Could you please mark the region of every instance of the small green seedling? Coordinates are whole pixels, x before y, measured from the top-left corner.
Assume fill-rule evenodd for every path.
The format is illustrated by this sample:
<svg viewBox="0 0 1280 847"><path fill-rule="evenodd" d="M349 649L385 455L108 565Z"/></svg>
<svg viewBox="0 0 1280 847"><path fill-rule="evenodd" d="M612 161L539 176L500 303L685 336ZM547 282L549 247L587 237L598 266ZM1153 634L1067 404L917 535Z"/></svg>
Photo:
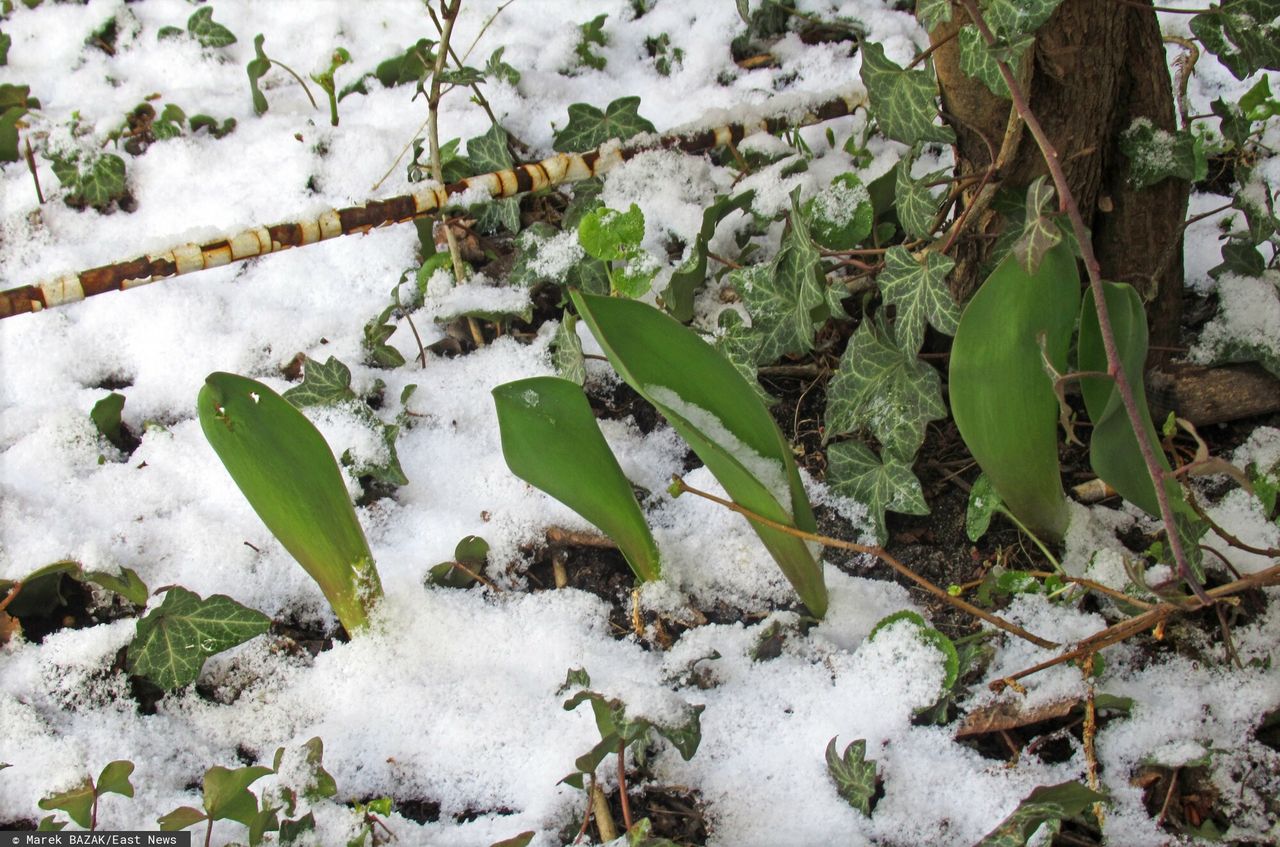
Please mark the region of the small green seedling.
<svg viewBox="0 0 1280 847"><path fill-rule="evenodd" d="M460 540L455 547L454 559L434 566L429 570L427 579L431 584L454 588L467 588L479 580L488 560L489 544L480 536L470 535Z"/></svg>
<svg viewBox="0 0 1280 847"><path fill-rule="evenodd" d="M870 816L877 783L877 770L875 762L866 760L866 739L859 739L850 743L841 755L837 750L837 738L833 737L826 748L825 755L828 772L834 782L841 797L851 806L866 816Z"/></svg>
<svg viewBox="0 0 1280 847"><path fill-rule="evenodd" d="M635 299L648 292L658 269L656 264L640 246L645 232L644 214L636 204L631 204L626 213L601 206L583 216L578 225L578 236L580 244L589 255L603 262L608 276L611 294Z"/></svg>
<svg viewBox="0 0 1280 847"><path fill-rule="evenodd" d="M354 510L337 463L322 435L297 408L260 382L233 374L213 373L199 393L198 408L202 429L221 461L264 524L317 583L347 632L354 633L367 627L369 612L382 595L381 583L369 547Z"/></svg>
<svg viewBox="0 0 1280 847"><path fill-rule="evenodd" d="M57 810L65 812L77 825L90 831L97 830L99 800L104 795L110 793L132 798L135 792L130 779L135 767L130 760L117 760L105 765L96 781L87 776L80 784L69 790L50 795L40 800L38 806L45 811ZM48 821L60 830L65 824L58 826L56 821Z"/></svg>
<svg viewBox="0 0 1280 847"><path fill-rule="evenodd" d="M754 513L800 531L815 532L816 523L790 447L752 386L722 354L665 313L638 301L590 295L572 291L572 301L622 379L658 409L716 477L734 502ZM811 613L820 619L826 612L828 600L821 567L804 541L793 535L766 525L753 523L753 528Z"/></svg>
<svg viewBox="0 0 1280 847"><path fill-rule="evenodd" d="M1069 782L1051 786L1040 786L1033 790L1004 821L977 843L974 847L1024 847L1038 831L1042 837L1051 838L1058 833L1064 821L1083 813L1095 804L1107 800L1106 795L1092 791L1080 783Z"/></svg>
<svg viewBox="0 0 1280 847"><path fill-rule="evenodd" d="M209 845L214 821L231 820L240 823L249 829L251 845L259 845L275 818L275 809L259 807L259 799L247 789L251 784L274 772L270 767L254 766L231 769L215 765L206 770L203 780L203 798L202 809L184 805L157 819L161 831L178 831L206 821L205 845Z"/></svg>
<svg viewBox="0 0 1280 847"><path fill-rule="evenodd" d="M194 682L207 658L245 642L270 629L270 618L223 595L214 595L206 599L182 587L175 586L168 589L161 604L137 622L135 637L128 648L127 667L130 673L148 678L162 689L175 689Z"/></svg>
<svg viewBox="0 0 1280 847"><path fill-rule="evenodd" d="M311 79L317 83L326 93L329 101L331 126L339 126L338 105L338 97L335 85L334 75L337 69L351 61L351 56L345 48L337 47L331 57L329 67L324 71L311 75Z"/></svg>
<svg viewBox="0 0 1280 847"><path fill-rule="evenodd" d="M235 35L222 25L212 20L213 12L212 7L206 6L199 9L190 16L186 24L186 32L202 46L208 48L217 48L231 45L237 41ZM163 26L157 33L157 38L161 40L183 36L184 31L175 26Z"/></svg>
<svg viewBox="0 0 1280 847"><path fill-rule="evenodd" d="M555 377L536 377L499 386L493 390L498 416L504 456L512 473L568 506L615 540L639 581L656 580L660 574L659 553L631 486L600 431L582 389L575 383Z"/></svg>
<svg viewBox="0 0 1280 847"><path fill-rule="evenodd" d="M260 79L267 74L273 64L278 66L291 75L302 87L313 108L319 108L306 83L298 73L285 64L267 56L262 48L266 37L262 34L257 34L254 41L255 58L249 62L246 66L255 114L260 115L264 114L269 108L268 101L258 85Z"/></svg>

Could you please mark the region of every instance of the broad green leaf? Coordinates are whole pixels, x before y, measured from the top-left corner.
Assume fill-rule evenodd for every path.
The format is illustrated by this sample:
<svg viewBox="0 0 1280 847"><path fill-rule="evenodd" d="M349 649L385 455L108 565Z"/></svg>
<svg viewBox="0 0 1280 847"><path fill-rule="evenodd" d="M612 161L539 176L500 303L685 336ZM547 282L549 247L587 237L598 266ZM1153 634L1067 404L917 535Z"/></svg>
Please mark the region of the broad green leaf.
<svg viewBox="0 0 1280 847"><path fill-rule="evenodd" d="M397 328L388 322L394 307L390 305L364 326L362 346L365 352L366 363L372 367L391 369L405 365L405 359L398 349L386 343ZM296 406L317 405L304 401L315 398L323 393L315 383L308 387L305 381L314 364L308 359L308 366L304 374L304 383L286 391L285 398L291 400L300 396L303 402L294 401ZM331 356L329 362L337 362ZM290 397L290 392L297 392Z"/></svg>
<svg viewBox="0 0 1280 847"><path fill-rule="evenodd" d="M633 96L618 99L610 103L603 112L598 108L582 103L571 104L568 108L569 123L554 134L554 149L559 152L584 152L595 148L612 139L627 140L637 134L655 132L655 126L638 114L640 98Z"/></svg>
<svg viewBox="0 0 1280 847"><path fill-rule="evenodd" d="M875 762L866 760L866 739L855 740L846 747L843 754L837 753L836 738L834 736L826 747L825 756L828 773L836 784L839 795L851 806L866 816L870 816L871 810L870 803L875 794L877 777L877 770Z"/></svg>
<svg viewBox="0 0 1280 847"><path fill-rule="evenodd" d="M1006 41L1020 35L1031 35L1048 20L1062 0L984 0L981 5L985 19L999 38Z"/></svg>
<svg viewBox="0 0 1280 847"><path fill-rule="evenodd" d="M980 474L970 491L966 512L966 534L971 541L976 542L987 532L993 515L1004 510L1003 503L991 484L990 479L984 474Z"/></svg>
<svg viewBox="0 0 1280 847"><path fill-rule="evenodd" d="M945 171L936 171L928 174L918 180L912 178L910 174L912 161L917 150L913 150L902 162L896 172L895 187L896 211L898 219L906 233L914 238L923 239L931 237L934 227L934 218L938 215L939 201L928 185L945 174Z"/></svg>
<svg viewBox="0 0 1280 847"><path fill-rule="evenodd" d="M112 445L122 449L124 444L121 427L121 416L125 401L125 396L116 392L112 392L95 404L90 413L90 417L99 433L105 437Z"/></svg>
<svg viewBox="0 0 1280 847"><path fill-rule="evenodd" d="M258 800L248 789L249 785L266 775L273 773L272 769L262 766L252 766L230 769L220 766L214 766L205 771L203 783L203 806L211 820L231 819L248 826L258 811Z"/></svg>
<svg viewBox="0 0 1280 847"><path fill-rule="evenodd" d="M649 402L653 403L702 460L736 503L767 518L811 533L816 525L791 449L748 381L708 343L667 315L640 302L587 295L573 291L571 299L620 376ZM823 617L827 606L827 595L821 568L804 542L777 529L756 524L752 526L814 617Z"/></svg>
<svg viewBox="0 0 1280 847"><path fill-rule="evenodd" d="M952 5L951 0L917 0L916 9L916 17L927 31L933 31L939 24L949 22L952 17Z"/></svg>
<svg viewBox="0 0 1280 847"><path fill-rule="evenodd" d="M5 608L8 614L16 618L44 616L67 603L63 590L64 578L82 579L82 568L79 562L72 560L63 560L40 567L22 578L19 593L13 597ZM8 594L18 582L11 580L0 580L0 599Z"/></svg>
<svg viewBox="0 0 1280 847"><path fill-rule="evenodd" d="M209 5L197 10L187 21L187 29L202 47L214 48L227 46L236 42L236 36L222 25L212 21L213 9Z"/></svg>
<svg viewBox="0 0 1280 847"><path fill-rule="evenodd" d="M719 314L718 321L719 333L715 340L715 347L734 367L756 391L761 400L769 406L777 401L763 389L757 378L757 365L760 361L761 339L743 320L739 312L732 309L726 309Z"/></svg>
<svg viewBox="0 0 1280 847"><path fill-rule="evenodd" d="M1130 160L1129 180L1139 191L1171 177L1194 182L1203 179L1207 173L1207 161L1202 140L1189 131L1168 132L1157 128L1147 118L1137 118L1120 136L1120 150Z"/></svg>
<svg viewBox="0 0 1280 847"><path fill-rule="evenodd" d="M438 77L441 83L449 85L470 86L479 84L485 81L484 73L476 68L467 66L447 67L441 71Z"/></svg>
<svg viewBox="0 0 1280 847"><path fill-rule="evenodd" d="M1261 69L1280 70L1280 0L1228 0L1220 5L1211 6L1210 11L1194 16L1190 22L1191 30L1209 52L1213 53L1218 59L1237 79L1242 80Z"/></svg>
<svg viewBox="0 0 1280 847"><path fill-rule="evenodd" d="M1208 271L1210 276L1217 280L1223 273L1230 273L1244 277L1261 278L1266 271L1266 259L1255 242L1231 239L1224 243L1221 249L1223 262ZM1245 357L1245 361L1252 360L1252 357Z"/></svg>
<svg viewBox="0 0 1280 847"><path fill-rule="evenodd" d="M885 268L876 279L885 302L896 307L894 334L899 346L905 351L915 353L922 348L927 322L946 335L954 335L960 319L960 309L952 297L945 281L955 264L951 258L930 250L923 253L922 262L901 246L893 246L885 253Z"/></svg>
<svg viewBox="0 0 1280 847"><path fill-rule="evenodd" d="M982 82L996 96L1009 99L1008 87L999 69L997 57L985 41L975 26L968 24L961 28L958 38L960 57L960 68L966 75ZM1026 49L1034 45L1034 38L1029 35L1018 36L1003 50L1000 58L1016 70Z"/></svg>
<svg viewBox="0 0 1280 847"><path fill-rule="evenodd" d="M10 106L6 108L0 108L0 162L17 162L20 157L18 146L18 122L27 112L26 106ZM13 86L0 86L1 89Z"/></svg>
<svg viewBox="0 0 1280 847"><path fill-rule="evenodd" d="M858 441L844 441L828 447L827 482L835 492L865 505L874 523L876 542L882 544L887 543L888 535L885 520L885 511L919 515L930 513L919 483L911 468L911 455L904 459L887 450L883 457L878 456L866 445Z"/></svg>
<svg viewBox="0 0 1280 847"><path fill-rule="evenodd" d="M69 202L85 204L101 210L125 194L125 163L120 157L113 154L91 154L86 161L81 161L77 153L64 159L55 155L51 157L54 173L68 193L67 198Z"/></svg>
<svg viewBox="0 0 1280 847"><path fill-rule="evenodd" d="M356 395L350 388L351 375L349 367L331 355L323 364L307 357L304 362L302 383L286 390L282 396L294 406L300 408L315 406L336 405L344 401L355 399Z"/></svg>
<svg viewBox="0 0 1280 847"><path fill-rule="evenodd" d="M493 124L487 132L467 141L466 155L477 172L494 172L511 168L514 163L508 148L508 133L498 124Z"/></svg>
<svg viewBox="0 0 1280 847"><path fill-rule="evenodd" d="M874 217L870 194L855 173L845 173L834 178L831 184L806 201L803 207L804 215L810 222L810 229L813 240L824 247L834 250L845 250L854 248L870 235Z"/></svg>
<svg viewBox="0 0 1280 847"><path fill-rule="evenodd" d="M1095 792L1076 782L1069 782L1051 786L1041 786L1033 790L1004 821L973 847L1024 847L1043 824L1050 824L1055 833L1060 826L1061 822L1082 813L1095 803L1105 801L1106 795Z"/></svg>
<svg viewBox="0 0 1280 847"><path fill-rule="evenodd" d="M137 622L136 635L128 650L128 667L130 672L147 678L163 689L179 688L195 680L207 658L244 642L269 630L270 618L223 595L214 595L203 601L198 595L176 585L167 591L162 604Z"/></svg>
<svg viewBox="0 0 1280 847"><path fill-rule="evenodd" d="M663 305L672 316L683 323L690 321L694 314L694 299L697 291L706 280L707 249L719 223L733 211L748 209L754 197L754 191L747 191L733 196L719 196L703 213L702 225L688 260L672 274L669 284L662 294Z"/></svg>
<svg viewBox="0 0 1280 847"><path fill-rule="evenodd" d="M381 84L387 88L409 83L414 83L424 78L434 64L433 46L435 42L428 39L421 39L403 53L380 63L375 70L375 75Z"/></svg>
<svg viewBox="0 0 1280 847"><path fill-rule="evenodd" d="M1252 122L1265 121L1272 117L1280 115L1280 102L1273 97L1270 88L1269 77L1263 76L1239 101L1239 107L1245 118Z"/></svg>
<svg viewBox="0 0 1280 847"><path fill-rule="evenodd" d="M1022 267L1029 273L1034 274L1047 252L1063 240L1063 234L1057 223L1049 216L1048 208L1054 196L1054 188L1043 175L1033 180L1026 193L1022 232L1012 244L1010 250Z"/></svg>
<svg viewBox="0 0 1280 847"><path fill-rule="evenodd" d="M113 793L128 797L134 797L134 787L129 779L135 768L134 764L127 760L116 760L105 766L99 775L96 786L98 796L108 793Z"/></svg>
<svg viewBox="0 0 1280 847"><path fill-rule="evenodd" d="M851 339L828 389L825 421L827 438L862 430L871 432L886 450L900 457L912 457L922 444L927 422L946 418L946 409L941 398L941 382L938 372L917 357L914 350L904 349L897 345L878 314L863 320Z"/></svg>
<svg viewBox="0 0 1280 847"><path fill-rule="evenodd" d="M207 814L193 807L182 806L157 819L158 824L161 831L176 831L181 830L208 819Z"/></svg>
<svg viewBox="0 0 1280 847"><path fill-rule="evenodd" d="M83 781L71 789L45 797L38 802L39 808L48 811L58 810L64 812L79 826L86 829L90 828L92 809L95 796L94 785L87 776Z"/></svg>
<svg viewBox="0 0 1280 847"><path fill-rule="evenodd" d="M1035 534L1057 540L1064 533L1068 516L1058 465L1058 400L1042 359L1042 346L1056 372L1065 373L1067 353L1080 299L1078 270L1070 247L1061 242L1046 254L1035 274L1029 274L1012 255L1006 256L970 301L963 314L953 342L950 366L950 396L953 416L966 445L1009 509Z"/></svg>
<svg viewBox="0 0 1280 847"><path fill-rule="evenodd" d="M521 218L520 213L520 198L510 197L497 199L473 208L476 219L476 229L482 233L489 234L497 233L501 228L513 233L518 233L520 229Z"/></svg>
<svg viewBox="0 0 1280 847"><path fill-rule="evenodd" d="M926 70L906 70L886 58L883 46L876 42L866 41L861 44L862 61L861 79L867 89L875 117L884 134L893 139L908 144L924 141L951 142L956 139L951 127L935 125L934 121L937 115L937 86L932 73Z"/></svg>
<svg viewBox="0 0 1280 847"><path fill-rule="evenodd" d="M133 604L141 606L146 604L149 593L147 586L133 569L122 567L119 575L96 571L83 573L83 579L96 584L107 590L120 595Z"/></svg>
<svg viewBox="0 0 1280 847"><path fill-rule="evenodd" d="M500 385L493 390L504 456L509 468L517 476L568 506L615 541L639 580L650 581L660 577L659 554L634 493L598 427L584 394L578 384L554 377L537 377Z"/></svg>
<svg viewBox="0 0 1280 847"><path fill-rule="evenodd" d="M264 384L228 373L211 373L199 394L198 409L203 432L237 485L266 526L318 584L349 634L366 627L368 611L381 596L381 586L373 559L350 500L342 474L324 438L299 410Z"/></svg>
<svg viewBox="0 0 1280 847"><path fill-rule="evenodd" d="M902 610L891 614L877 622L868 635L868 640L874 640L878 633L902 621L913 627L921 640L938 650L943 655L944 677L941 686L941 692L949 691L955 684L958 679L960 665L959 656L955 646L951 639L941 632L929 626L920 614L909 610Z"/></svg>
<svg viewBox="0 0 1280 847"><path fill-rule="evenodd" d="M520 72L512 66L504 61L502 57L505 50L505 45L494 50L487 62L485 68L485 75L492 80L505 82L513 87L519 84L521 77Z"/></svg>
<svg viewBox="0 0 1280 847"><path fill-rule="evenodd" d="M630 256L638 247L644 236L645 224L643 213L634 202L625 213L602 206L585 215L578 224L579 243L589 255L606 262L622 260Z"/></svg>
<svg viewBox="0 0 1280 847"><path fill-rule="evenodd" d="M579 318L566 310L551 342L552 356L552 363L560 377L580 385L585 382L585 363L581 341L575 329Z"/></svg>
<svg viewBox="0 0 1280 847"><path fill-rule="evenodd" d="M262 33L255 36L254 43L255 57L246 66L255 114L261 115L268 111L269 105L258 84L260 79L267 74L271 66L271 61L266 55L263 49L265 37Z"/></svg>

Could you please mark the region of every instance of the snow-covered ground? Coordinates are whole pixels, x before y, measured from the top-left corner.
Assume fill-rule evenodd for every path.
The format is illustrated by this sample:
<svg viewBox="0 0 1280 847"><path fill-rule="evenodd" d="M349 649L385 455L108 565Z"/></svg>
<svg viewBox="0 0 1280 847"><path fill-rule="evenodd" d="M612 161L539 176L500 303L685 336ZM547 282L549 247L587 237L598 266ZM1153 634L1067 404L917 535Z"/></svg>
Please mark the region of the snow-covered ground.
<svg viewBox="0 0 1280 847"><path fill-rule="evenodd" d="M134 619L52 634L37 646L16 638L0 650L0 822L41 817L36 801L121 758L135 761L136 797L103 799L100 827L147 829L174 807L201 804L195 785L210 765L270 764L274 751L319 736L341 801L389 796L438 802L439 823L388 820L400 845L483 845L533 829L535 845L550 845L585 812L584 793L559 782L599 738L589 710L564 711L561 686L569 669L586 668L593 687L656 719L701 704L702 746L688 763L666 744L653 764L656 782L699 792L714 845L974 844L1036 787L1084 778L1084 751L1052 765L1028 755L1012 768L955 742L955 726L914 726L914 713L936 700L943 673L940 654L903 625L866 639L881 617L914 605L901 587L825 568L832 599L827 619L765 662L751 658L763 631L793 615L691 628L665 653L610 633L607 603L577 590L525 592L520 571L548 526L587 529L580 517L513 477L502 458L490 389L513 379L550 373L551 323L528 345L506 337L468 356L419 364L407 326L390 338L411 363L390 371L363 366L362 331L413 259L418 235L409 225L312 246L0 323L0 577L13 579L67 557L92 570L134 569L152 589L176 583L203 596L222 593L278 619L332 619L317 588L259 522L205 440L195 416L195 396L210 371L241 372L284 391L282 369L298 352L350 365L357 393L386 381L384 419L393 420L405 385L413 422L396 443L409 485L359 511L388 595L372 631L311 658L286 653L267 635L211 659L203 672L217 702L187 688L142 717L113 661L134 634ZM354 57L337 75L339 88L434 30L420 0L215 1L213 18L238 36L235 45L204 49L189 38L157 39L161 26L183 26L196 7L182 0L92 0L84 5L47 2L32 11L20 4L0 27L13 41L0 83L28 84L41 105L24 134L68 141L72 113L101 140L145 97L239 123L224 140L189 133L125 158L136 211L105 215L64 206L47 161L39 161L43 206L21 161L0 169L0 288L410 189L397 157L422 126L427 110L407 86L346 97L337 128L279 68L264 78L270 111L254 115L245 71L258 32L268 54L305 74L323 70L339 45ZM780 89L816 100L831 90L857 88L859 61L844 44L804 45L792 34L775 49L779 65L745 72L732 62L728 40L743 27L734 3L659 0L640 18L628 0L514 0L465 0L453 43L479 66L499 46L522 80L483 87L497 117L510 132L544 155L570 104L635 96L659 132L766 102ZM1129 780L1144 761L1176 766L1206 755L1239 831L1277 838L1264 803L1280 786L1280 756L1252 736L1261 714L1280 705L1280 604L1232 633L1246 669L1175 659L1153 663L1127 645L1112 650L1096 689L1134 699L1133 711L1098 734L1110 844L1167 844ZM604 430L632 481L659 494L649 505L666 575L641 595L646 607L672 612L720 601L754 615L792 602L792 591L743 519L705 501L660 494L686 452L672 431L609 423ZM646 245L659 254L662 230L691 238L705 206L732 178L704 161L665 154L641 157L607 177L605 199L615 209L636 201L652 226ZM928 43L913 17L877 0L803 1L804 12L855 19L902 64ZM885 790L869 819L840 799L822 757L831 738L866 741ZM423 575L469 533L486 538L500 592L423 587ZM1103 617L1025 596L1008 613L1041 636L1067 644L1104 628ZM143 441L128 458L100 438L88 415L110 385L123 385L125 422ZM489 129L487 115L458 90L442 101L441 138L474 137ZM1062 666L1027 679L1029 704L1079 698L1087 688L1078 670ZM1277 536L1244 497L1223 504L1220 520L1254 543L1276 546ZM605 13L604 70L573 69L580 25ZM344 806L316 803L317 844L345 844L358 819ZM1219 249L1210 223L1189 230L1188 267L1201 284ZM1002 641L989 676L1011 673L1052 655L1022 642ZM782 205L793 184L810 193L832 175L821 169L758 186L762 204ZM318 422L337 452L360 447L361 429L336 417ZM661 77L643 42L666 33L684 60ZM1247 86L1223 75L1192 86L1197 114L1209 99ZM1109 533L1080 530L1067 560L1081 569ZM1280 431L1259 431L1237 463L1276 454ZM84 42L113 15L121 32L113 56ZM885 171L901 148L880 143L869 177ZM245 839L240 824L218 822L213 843ZM689 667L700 661L714 685L688 685ZM417 321L426 345L444 336L430 320ZM617 785L612 756L599 771L603 785ZM716 482L699 469L688 482L715 491ZM964 708L992 699L979 683ZM815 501L829 496L820 482L807 480Z"/></svg>

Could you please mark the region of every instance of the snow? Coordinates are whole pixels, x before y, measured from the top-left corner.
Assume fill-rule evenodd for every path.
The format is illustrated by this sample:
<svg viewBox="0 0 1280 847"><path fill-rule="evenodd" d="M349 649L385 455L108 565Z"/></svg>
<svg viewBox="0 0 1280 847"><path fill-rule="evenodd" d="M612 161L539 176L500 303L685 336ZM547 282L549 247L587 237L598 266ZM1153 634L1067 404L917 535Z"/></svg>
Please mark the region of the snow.
<svg viewBox="0 0 1280 847"><path fill-rule="evenodd" d="M195 396L210 371L232 371L287 389L282 370L297 354L346 362L359 395L385 381L383 422L407 416L396 446L409 485L358 510L387 593L369 632L313 656L270 634L209 659L197 687L169 694L141 715L116 660L136 631L132 617L51 634L37 645L17 636L0 649L0 770L0 821L39 820L38 801L121 758L135 761L135 798L104 797L100 827L152 829L159 814L201 801L195 786L210 765L268 764L283 745L288 767L252 786L259 793L303 779L297 749L319 736L339 801L311 801L320 844L345 844L358 822L346 803L386 796L439 803L440 820L421 824L394 813L387 822L401 845L484 845L533 829L537 847L559 844L586 807L582 793L559 782L600 737L588 708L563 710L565 672L586 668L594 690L624 699L632 713L671 719L702 705L702 747L689 763L661 741L654 764L656 782L698 791L715 845L968 845L980 839L1035 787L1083 777L1083 752L1052 765L1029 755L1012 767L954 741L954 726L916 725L916 713L936 701L944 674L938 652L901 624L866 637L884 616L915 606L906 588L824 565L831 610L804 633L793 591L744 518L698 497L665 494L672 473L711 493L724 494L704 467L685 471L686 446L666 424L645 435L631 420L601 422L604 434L641 498L664 562L664 579L640 589L641 609L692 623L696 610L719 606L737 618L690 627L664 652L613 631L606 601L575 589L536 591L526 571L549 526L590 529L578 515L512 476L503 461L490 391L503 382L550 373L551 321L530 340L505 336L464 357L414 362L417 346L403 322L391 340L409 363L389 371L363 365L363 329L416 258L417 233L409 226L377 230L0 323L0 578L14 579L69 557L94 570L134 569L151 589L178 584L205 597L223 593L284 623L335 625L318 589L264 528L209 447L195 418ZM216 0L213 17L239 37L233 46L205 50L188 38L157 41L160 26L183 26L195 7L180 0L16 6L2 28L13 41L0 83L29 84L43 106L25 117L24 137L96 148L144 98L238 123L224 140L186 133L126 159L136 212L78 212L65 206L47 160L37 159L45 205L21 162L0 167L0 277L8 287L412 189L399 157L426 117L410 86L343 99L337 128L278 67L262 80L270 111L254 116L244 73L259 32L267 53L307 76L344 45L354 60L336 74L340 88L434 31L419 0L311 0L301 16L297 4ZM660 131L801 110L835 91L859 91L858 62L843 45L781 41L777 66L746 72L731 62L728 39L743 29L734 4L658 1L642 16L630 0L465 0L454 43L478 66L500 45L523 80L483 87L497 117L512 134L545 156L570 104L640 95L640 111ZM1280 616L1273 608L1232 633L1246 670L1177 658L1145 662L1126 646L1110 651L1097 690L1135 699L1133 715L1107 723L1097 742L1110 804L1106 836L1115 845L1165 844L1129 779L1151 754L1173 766L1209 752L1235 821L1265 838L1280 760L1252 735L1259 716L1280 703L1280 669L1272 660ZM662 151L637 156L607 175L601 200L614 209L637 203L646 215L645 251L667 267L673 238L690 244L714 196L754 189L761 215L789 207L791 190L835 201L829 180L850 168L841 143L867 120L860 115L803 134L817 156L808 171L781 178L786 159L741 178L700 158ZM445 334L432 318L527 307L528 293L476 275L458 285L445 270L431 280L417 329L427 346ZM854 19L901 64L928 42L912 16L881 0L803 0L803 13ZM1096 506L1073 523L1064 564L1120 583L1115 536L1133 517ZM840 747L864 738L885 792L869 819L838 798L822 758L833 736ZM1105 618L1036 596L1020 596L1001 614L1064 646L1101 630ZM493 590L423 587L425 573L472 533L488 540ZM1218 287L1233 327L1273 344L1276 320L1254 281L1225 276ZM344 409L307 409L336 453L378 463L386 445ZM999 635L995 663L957 698L963 712L997 700L982 684L1054 654ZM1255 501L1236 490L1209 507L1223 528L1260 546L1280 544ZM128 457L99 437L87 415L113 384L127 399L123 421L142 441ZM1089 683L1070 665L1028 677L1024 708L1082 696ZM489 120L461 91L442 101L442 137L474 138ZM606 13L605 71L574 68L577 25ZM782 465L754 453L720 425L715 438L789 503ZM1191 93L1194 114L1246 86L1202 59ZM1196 283L1219 261L1214 221L1188 229L1188 275ZM582 254L573 232L541 243L534 271L555 278ZM1276 467L1280 435L1261 429L1233 461ZM802 474L811 497L865 529L866 511ZM684 53L667 78L656 73L643 39L664 34ZM872 138L864 185L889 168L905 148ZM123 25L114 57L83 43L111 16ZM726 253L751 216L736 212L721 223L711 249ZM774 624L787 633L776 659L754 659L755 647ZM795 152L778 138L759 134L740 145L743 151ZM672 394L660 399L710 428L714 421ZM244 840L243 827L218 822L213 844ZM1231 551L1234 566L1256 572L1266 560ZM935 150L916 162L923 171L949 164ZM599 769L605 787L617 784L614 757ZM72 113L93 135L72 139ZM588 363L591 381L607 380L603 363ZM1221 198L1201 197L1192 212L1220 206ZM687 681L694 663L711 687Z"/></svg>

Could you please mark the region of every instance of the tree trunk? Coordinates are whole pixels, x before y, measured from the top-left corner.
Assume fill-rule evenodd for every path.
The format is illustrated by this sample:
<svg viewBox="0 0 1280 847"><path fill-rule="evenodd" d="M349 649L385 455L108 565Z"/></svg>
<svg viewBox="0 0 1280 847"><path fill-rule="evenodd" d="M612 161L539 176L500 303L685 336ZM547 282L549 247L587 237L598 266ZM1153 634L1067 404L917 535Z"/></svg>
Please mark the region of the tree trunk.
<svg viewBox="0 0 1280 847"><path fill-rule="evenodd" d="M1040 29L1018 72L1034 111L1061 156L1068 183L1093 234L1094 246L1106 279L1134 284L1147 302L1153 351L1151 362L1161 361L1178 344L1183 281L1182 228L1190 186L1185 180L1169 179L1138 192L1127 183L1129 163L1119 149L1119 137L1136 118L1147 118L1158 130L1176 130L1172 85L1155 11L1109 0L1066 0ZM961 71L957 29L968 21L964 11L956 6L952 22L936 27L930 38L938 48L934 54L944 111L957 132L957 175L980 174L991 164L993 151L1000 151L1012 105ZM1047 171L1035 142L1023 128L1005 167L996 176L1002 188L1021 189ZM977 288L991 238L975 238L958 245L952 291L962 303ZM1000 230L999 216L989 210L972 230L989 235Z"/></svg>

